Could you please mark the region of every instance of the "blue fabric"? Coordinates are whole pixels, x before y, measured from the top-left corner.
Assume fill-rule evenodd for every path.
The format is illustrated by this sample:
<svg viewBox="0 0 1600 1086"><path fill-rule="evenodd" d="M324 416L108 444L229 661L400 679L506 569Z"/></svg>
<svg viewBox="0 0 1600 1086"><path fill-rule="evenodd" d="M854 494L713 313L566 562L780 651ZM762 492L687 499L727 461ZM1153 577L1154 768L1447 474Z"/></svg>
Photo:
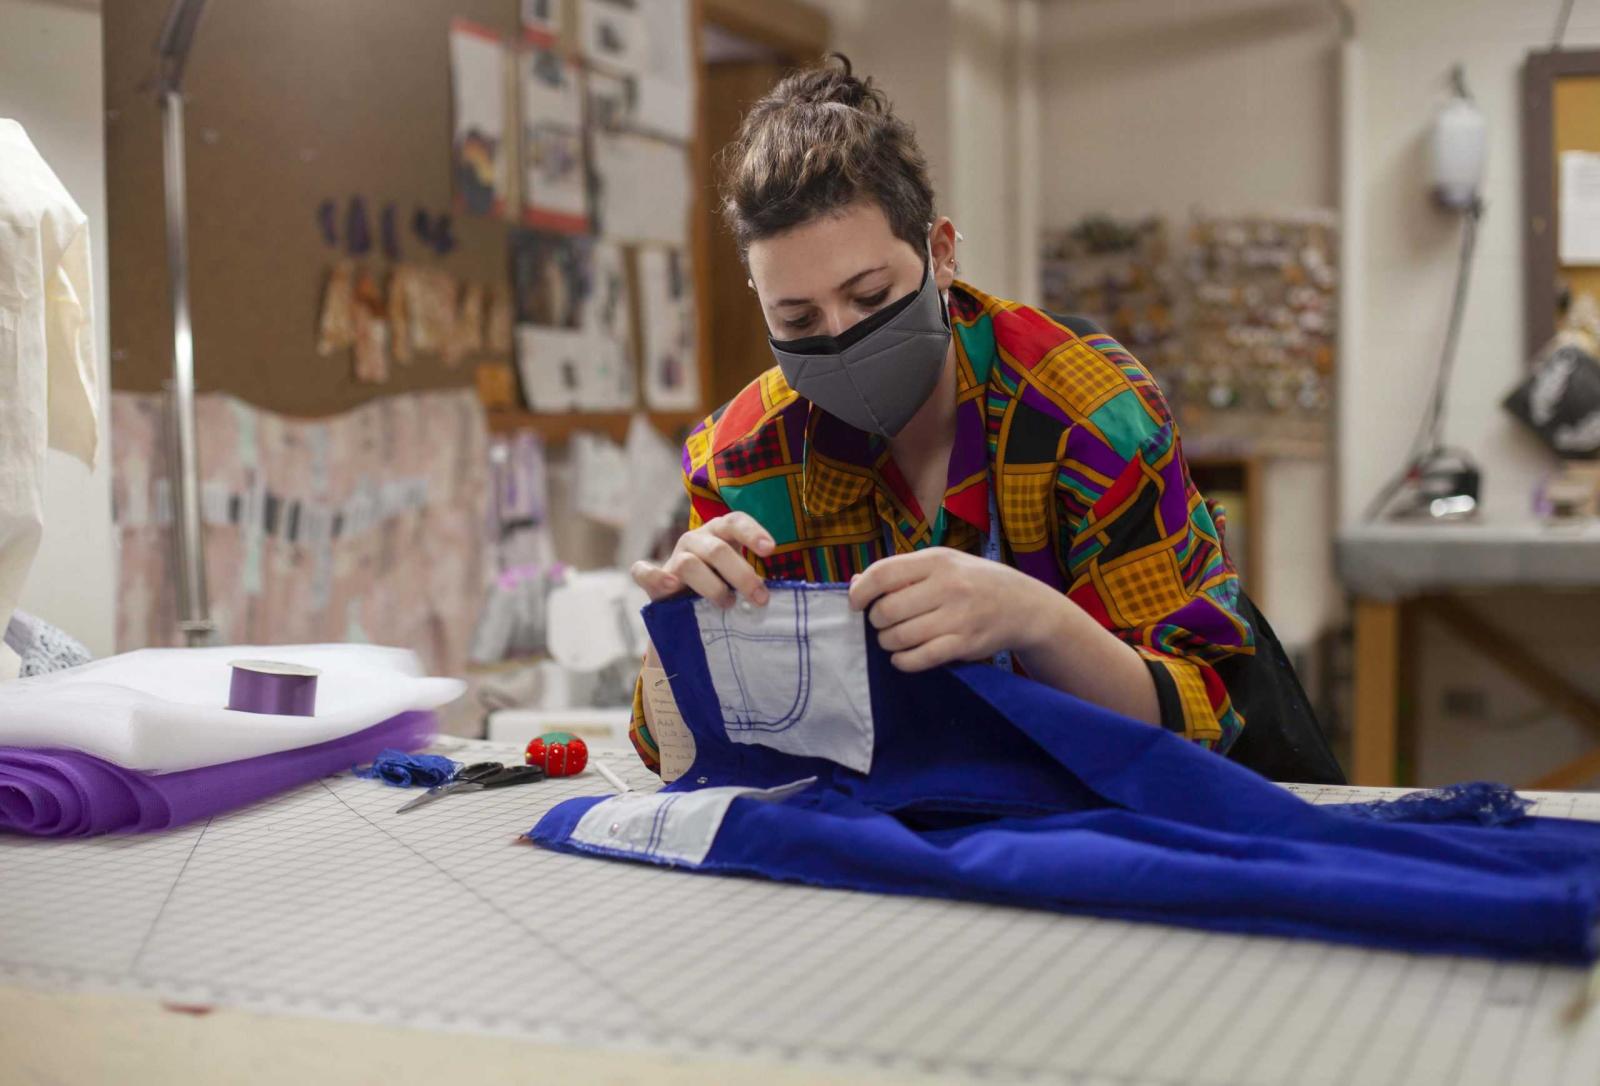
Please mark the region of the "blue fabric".
<svg viewBox="0 0 1600 1086"><path fill-rule="evenodd" d="M1488 827L1475 822L1492 786L1467 791L1476 802L1413 805L1372 813L1313 806L1243 768L1158 727L1140 724L993 666L965 665L913 676L897 672L869 633L869 668L876 743L870 775L830 763L727 740L690 600L678 599L647 607L645 619L697 748L694 765L668 792L722 785L772 787L815 775L816 784L782 803L734 799L704 861L693 869L884 892L963 898L1220 930L1318 938L1415 950L1593 961L1600 904L1600 825L1527 817ZM565 801L546 815L527 836L552 849L616 855L570 837L583 814L606 796Z"/></svg>
<svg viewBox="0 0 1600 1086"><path fill-rule="evenodd" d="M1482 781L1459 784L1445 788L1414 792L1394 799L1328 806L1348 815L1382 821L1437 822L1471 819L1485 826L1501 825L1526 818L1532 804L1507 786Z"/></svg>
<svg viewBox="0 0 1600 1086"><path fill-rule="evenodd" d="M369 779L376 778L393 787L434 787L450 780L461 765L445 756L406 752L393 749L385 749L379 753L370 765L357 767L352 771L355 776Z"/></svg>

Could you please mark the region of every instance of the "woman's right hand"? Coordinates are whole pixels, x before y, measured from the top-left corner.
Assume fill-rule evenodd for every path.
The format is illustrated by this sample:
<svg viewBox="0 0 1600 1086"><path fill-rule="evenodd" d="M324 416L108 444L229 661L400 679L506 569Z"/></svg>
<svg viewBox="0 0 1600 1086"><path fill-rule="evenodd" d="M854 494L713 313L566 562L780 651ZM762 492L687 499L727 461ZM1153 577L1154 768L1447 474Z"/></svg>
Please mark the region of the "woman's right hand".
<svg viewBox="0 0 1600 1086"><path fill-rule="evenodd" d="M742 512L734 512L709 521L679 538L669 559L663 565L640 560L631 567L631 575L654 602L674 595L686 587L723 608L733 607L740 596L760 606L768 603L768 592L761 577L738 551L741 546L762 557L770 555L775 545L771 535L752 517Z"/></svg>

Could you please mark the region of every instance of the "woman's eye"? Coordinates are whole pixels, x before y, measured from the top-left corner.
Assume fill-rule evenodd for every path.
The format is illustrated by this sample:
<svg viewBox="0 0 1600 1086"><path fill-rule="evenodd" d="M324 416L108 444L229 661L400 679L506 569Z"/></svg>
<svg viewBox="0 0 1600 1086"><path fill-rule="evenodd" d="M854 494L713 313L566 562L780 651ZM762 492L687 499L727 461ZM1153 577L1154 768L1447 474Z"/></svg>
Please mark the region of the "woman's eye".
<svg viewBox="0 0 1600 1086"><path fill-rule="evenodd" d="M810 317L795 319L786 319L781 322L785 328L791 331L801 331L808 327L811 323Z"/></svg>
<svg viewBox="0 0 1600 1086"><path fill-rule="evenodd" d="M874 308L880 305L886 300L888 293L888 287L869 297L857 299L857 303L861 308L868 309Z"/></svg>

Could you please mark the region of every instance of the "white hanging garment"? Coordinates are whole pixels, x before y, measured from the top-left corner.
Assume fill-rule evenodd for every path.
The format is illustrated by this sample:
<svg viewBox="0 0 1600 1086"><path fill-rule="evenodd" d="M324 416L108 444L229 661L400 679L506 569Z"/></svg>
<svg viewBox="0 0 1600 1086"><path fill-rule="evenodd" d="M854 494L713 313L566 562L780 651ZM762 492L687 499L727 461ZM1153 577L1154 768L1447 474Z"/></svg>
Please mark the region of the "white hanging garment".
<svg viewBox="0 0 1600 1086"><path fill-rule="evenodd" d="M0 631L4 630L19 597L42 534L43 471L47 446L62 450L92 466L97 446L97 387L91 290L90 247L86 217L16 122L0 118ZM15 678L20 662L12 650L0 642L0 681Z"/></svg>

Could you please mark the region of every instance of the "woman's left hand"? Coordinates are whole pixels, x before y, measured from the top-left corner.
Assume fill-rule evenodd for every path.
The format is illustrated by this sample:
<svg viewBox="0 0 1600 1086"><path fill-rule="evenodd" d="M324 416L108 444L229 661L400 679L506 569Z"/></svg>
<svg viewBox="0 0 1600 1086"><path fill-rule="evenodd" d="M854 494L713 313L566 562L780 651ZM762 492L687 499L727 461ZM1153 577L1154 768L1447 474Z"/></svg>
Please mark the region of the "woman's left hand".
<svg viewBox="0 0 1600 1086"><path fill-rule="evenodd" d="M1007 565L950 548L937 547L880 560L852 580L848 596L854 610L865 610L894 666L909 673L926 670L951 662L986 660L1003 650L1025 651L1049 633L1056 610L1072 603L1035 579Z"/></svg>

